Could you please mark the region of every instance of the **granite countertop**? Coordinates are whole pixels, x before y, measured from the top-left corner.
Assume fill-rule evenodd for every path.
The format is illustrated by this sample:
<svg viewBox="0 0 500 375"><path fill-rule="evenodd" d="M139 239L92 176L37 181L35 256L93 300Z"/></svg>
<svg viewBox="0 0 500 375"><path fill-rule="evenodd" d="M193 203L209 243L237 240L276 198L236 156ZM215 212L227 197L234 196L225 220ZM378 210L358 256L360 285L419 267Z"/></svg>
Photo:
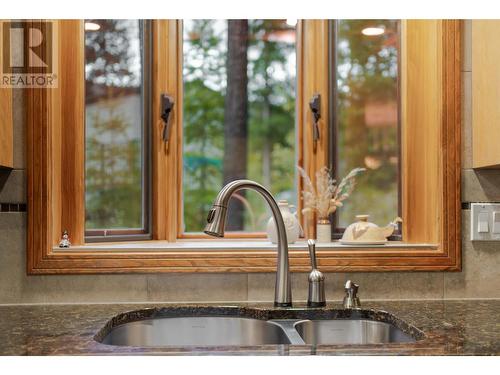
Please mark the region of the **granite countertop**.
<svg viewBox="0 0 500 375"><path fill-rule="evenodd" d="M163 316L179 316L193 311L197 314L220 312L226 314L264 319L303 318L309 314L313 318L347 317L350 313L334 302L321 309L307 309L300 304L292 309L278 309L269 304L230 304L218 305L144 304L44 305L0 305L0 355L117 355L132 354L155 355L205 354L254 355L329 355L342 354L365 355L500 355L500 300L470 300L464 301L364 301L362 315L372 319L389 321L419 338L417 342L367 345L269 345L246 347L179 347L143 348L105 345L96 341L116 325L146 317Z"/></svg>

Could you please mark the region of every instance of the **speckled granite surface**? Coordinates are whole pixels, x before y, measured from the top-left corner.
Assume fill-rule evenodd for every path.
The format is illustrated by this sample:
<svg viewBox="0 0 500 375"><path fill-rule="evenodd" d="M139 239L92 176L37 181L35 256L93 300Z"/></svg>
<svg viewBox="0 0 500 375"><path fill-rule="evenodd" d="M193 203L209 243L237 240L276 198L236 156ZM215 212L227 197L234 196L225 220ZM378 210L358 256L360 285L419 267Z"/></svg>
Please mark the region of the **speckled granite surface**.
<svg viewBox="0 0 500 375"><path fill-rule="evenodd" d="M34 305L0 306L0 355L121 355L125 354L170 355L228 354L233 355L307 355L311 354L324 355L350 354L369 355L500 355L500 300L476 300L472 301L409 301L367 302L363 303L364 317L390 322L420 338L417 342L351 346L345 345L271 345L247 347L175 347L153 348L120 347L102 344L96 341L115 325L145 317L218 314L251 317L262 319L348 317L349 313L342 310L340 304L329 304L326 308L308 310L299 305L293 309L276 309L269 305L248 305L242 304L229 308L219 309L213 305L123 304L103 305Z"/></svg>

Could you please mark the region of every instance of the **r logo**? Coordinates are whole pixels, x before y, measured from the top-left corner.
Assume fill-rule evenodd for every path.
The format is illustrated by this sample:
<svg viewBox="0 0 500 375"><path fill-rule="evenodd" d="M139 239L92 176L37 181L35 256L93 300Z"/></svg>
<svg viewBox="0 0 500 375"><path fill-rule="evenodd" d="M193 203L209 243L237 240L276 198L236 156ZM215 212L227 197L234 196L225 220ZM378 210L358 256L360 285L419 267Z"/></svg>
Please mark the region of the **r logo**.
<svg viewBox="0 0 500 375"><path fill-rule="evenodd" d="M1 64L2 74L0 85L4 87L8 86L15 87L54 87L55 79L57 57L55 49L57 46L57 40L54 36L54 26L52 22L48 21L29 22L15 21L2 21L0 46L2 62Z"/></svg>
<svg viewBox="0 0 500 375"><path fill-rule="evenodd" d="M24 22L3 22L3 73L52 73L52 55L51 51L52 43L52 24L49 22L40 22L36 24L31 24ZM22 45L25 48L18 48Z"/></svg>

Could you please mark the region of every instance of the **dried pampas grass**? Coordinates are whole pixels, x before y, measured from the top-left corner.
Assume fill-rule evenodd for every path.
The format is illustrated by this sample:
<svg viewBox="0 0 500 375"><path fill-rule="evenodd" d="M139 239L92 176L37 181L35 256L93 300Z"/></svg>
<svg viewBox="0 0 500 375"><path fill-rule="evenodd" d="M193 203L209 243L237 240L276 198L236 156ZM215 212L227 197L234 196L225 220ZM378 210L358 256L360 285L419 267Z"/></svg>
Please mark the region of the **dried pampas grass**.
<svg viewBox="0 0 500 375"><path fill-rule="evenodd" d="M348 175L341 180L340 184L336 185L336 181L332 177L330 171L327 167L323 167L316 172L316 189L307 173L301 167L297 167L300 174L304 182L304 189L302 192L302 197L304 204L303 213L314 212L318 212L318 219L328 219L328 216L336 211L337 207L342 207L344 199L347 199L354 189L356 182L356 176L365 171L365 168L356 168L350 171Z"/></svg>

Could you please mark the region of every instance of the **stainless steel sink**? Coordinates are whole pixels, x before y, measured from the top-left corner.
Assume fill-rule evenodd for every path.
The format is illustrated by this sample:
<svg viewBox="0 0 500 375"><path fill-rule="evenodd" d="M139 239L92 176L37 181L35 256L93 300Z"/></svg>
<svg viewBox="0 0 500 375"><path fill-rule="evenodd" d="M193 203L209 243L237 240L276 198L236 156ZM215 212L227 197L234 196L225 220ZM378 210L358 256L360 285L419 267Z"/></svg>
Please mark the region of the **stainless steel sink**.
<svg viewBox="0 0 500 375"><path fill-rule="evenodd" d="M305 320L295 323L295 328L306 344L316 345L319 344L338 344L355 345L370 344L391 343L412 342L417 341L396 327L388 323L376 321L357 319L340 319L338 320Z"/></svg>
<svg viewBox="0 0 500 375"><path fill-rule="evenodd" d="M359 319L317 320L302 320L292 319L268 321L247 318L210 316L212 317L182 317L149 319L132 322L116 326L103 338L102 343L110 345L147 347L182 346L245 346L286 344L295 345L341 344L348 345L360 345L388 343L415 342L414 338L389 323Z"/></svg>
<svg viewBox="0 0 500 375"><path fill-rule="evenodd" d="M104 338L102 343L111 345L149 347L176 346L246 346L276 344L290 344L290 341L282 328L275 323L256 319L233 317L182 317L149 319L132 322L117 326L110 331Z"/></svg>
<svg viewBox="0 0 500 375"><path fill-rule="evenodd" d="M387 312L367 309L332 309L326 310L318 309L275 309L265 310L251 307L223 306L188 306L183 306L145 309L126 312L113 317L94 337L96 341L107 345L144 347L195 346L199 347L228 346L291 345L363 345L413 342L424 338L423 332Z"/></svg>

